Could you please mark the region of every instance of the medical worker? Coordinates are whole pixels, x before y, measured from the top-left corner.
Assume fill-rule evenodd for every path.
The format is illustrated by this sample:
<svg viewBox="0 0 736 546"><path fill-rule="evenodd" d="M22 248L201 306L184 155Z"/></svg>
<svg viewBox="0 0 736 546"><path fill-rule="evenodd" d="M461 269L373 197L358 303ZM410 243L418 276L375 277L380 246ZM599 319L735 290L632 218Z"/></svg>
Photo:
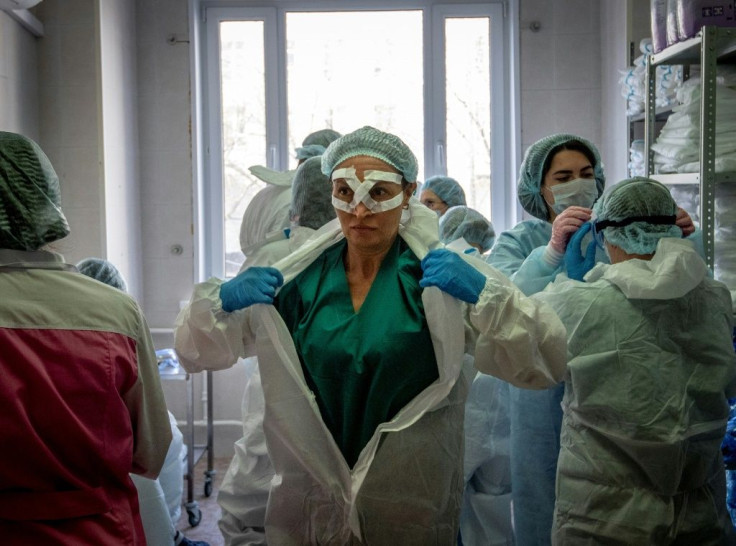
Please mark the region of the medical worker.
<svg viewBox="0 0 736 546"><path fill-rule="evenodd" d="M595 146L583 138L568 134L557 134L543 138L529 147L522 162L517 187L518 198L524 210L535 218L523 221L510 230L500 233L488 258L489 263L503 272L527 295L540 291L564 269L563 256L569 237L584 223L590 219L594 202L603 191L605 180L601 158ZM563 384L541 391L530 391L509 386L508 401L511 427L510 439L514 529L518 545L549 545L554 505L555 472L559 448L559 434L562 418L561 402L563 394ZM601 249L596 259L608 261Z"/></svg>
<svg viewBox="0 0 736 546"><path fill-rule="evenodd" d="M472 254L483 259L485 254L492 248L495 238L495 231L491 222L476 210L466 206L458 205L448 209L446 213L440 217L439 223L440 239L448 248L455 249L467 254Z"/></svg>
<svg viewBox="0 0 736 546"><path fill-rule="evenodd" d="M248 378L242 402L243 436L235 444L235 453L218 493L217 501L221 508L222 516L218 523L227 546L244 546L265 545L264 520L269 491L274 472L267 452L263 430L264 403L257 358L251 357L243 361ZM307 159L297 168L292 187L292 198L289 212L291 227L286 235L266 237L264 243L259 250L249 255L240 271L255 266L272 264L299 248L317 229L336 217L331 201L332 182L321 171L321 157L315 156ZM257 229L257 226L247 225L244 229ZM244 223L248 222L249 215L245 214Z"/></svg>
<svg viewBox="0 0 736 546"><path fill-rule="evenodd" d="M459 543L465 546L491 546L510 545L514 543L511 516L511 484L509 454L509 440L510 428L508 412L508 389L503 381L491 375L477 373L471 385L465 410L464 493L460 522L461 538ZM447 248L459 253L482 257L493 245L495 233L491 222L474 209L464 206L456 206L450 208L439 220L440 238Z"/></svg>
<svg viewBox="0 0 736 546"><path fill-rule="evenodd" d="M483 262L439 248L437 216L412 197L418 170L415 156L399 137L366 126L333 142L322 157L322 171L332 179L332 202L338 216L295 252L268 268L248 268L229 282L213 279L196 286L190 304L177 318L176 349L188 371L229 367L241 356L258 355L265 402L264 433L277 478L272 481L265 522L268 544L358 544L447 545L456 544L463 482L463 413L471 369L462 368L466 347L474 347L475 366L521 386L543 388L558 381L564 371L565 333L552 310L523 296L508 279Z"/></svg>
<svg viewBox="0 0 736 546"><path fill-rule="evenodd" d="M587 222L571 240L565 255L568 277L560 276L547 290L535 296L553 306L567 327L569 363L566 377L553 535L553 545L591 544L674 544L721 545L734 543L733 531L726 507L724 465L720 450L729 414L728 398L736 395L736 360L731 339L733 324L731 298L726 286L707 277L707 266L676 224L677 207L667 188L654 180L634 177L608 189L594 207L593 229L599 235L612 264L595 264L592 251L582 240L592 224Z"/></svg>
<svg viewBox="0 0 736 546"><path fill-rule="evenodd" d="M190 540L175 528L180 516L183 491L182 461L185 454L182 434L177 425L174 416L169 410L168 414L172 439L158 479L150 479L134 474L130 476L137 489L142 522L148 546L209 546L207 542ZM80 273L127 293L127 284L124 277L114 264L105 259L90 257L77 262L76 267Z"/></svg>
<svg viewBox="0 0 736 546"><path fill-rule="evenodd" d="M162 466L172 438L150 333L140 309L130 296L78 273L77 269L45 246L66 236L70 230L60 206L59 180L47 156L34 141L14 133L0 132L0 335L0 411L4 446L0 477L0 536L4 543L28 546L56 544L146 544L136 491L129 472L155 479Z"/></svg>
<svg viewBox="0 0 736 546"><path fill-rule="evenodd" d="M322 129L309 134L303 141L302 146L295 148L295 154L299 165L305 162L308 158L321 156L329 145L332 142L343 135L332 129Z"/></svg>
<svg viewBox="0 0 736 546"><path fill-rule="evenodd" d="M303 141L300 147L295 148L295 156L297 160L297 166L302 164L308 158L322 155L327 146L333 141L340 137L341 134L331 129L322 129L309 134ZM260 165L249 167L250 173L270 185L285 187L291 185L296 170L278 171Z"/></svg>
<svg viewBox="0 0 736 546"><path fill-rule="evenodd" d="M455 206L466 206L466 201L464 191L459 183L454 178L438 175L428 179L421 185L419 199L421 203L441 216L446 212L448 208Z"/></svg>

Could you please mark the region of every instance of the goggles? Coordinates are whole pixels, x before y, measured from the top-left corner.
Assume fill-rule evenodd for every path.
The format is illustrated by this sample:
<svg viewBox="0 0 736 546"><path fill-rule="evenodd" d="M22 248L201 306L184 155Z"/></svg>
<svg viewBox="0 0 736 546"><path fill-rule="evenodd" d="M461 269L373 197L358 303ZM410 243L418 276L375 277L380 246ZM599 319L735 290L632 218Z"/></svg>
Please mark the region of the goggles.
<svg viewBox="0 0 736 546"><path fill-rule="evenodd" d="M596 243L602 248L604 248L604 244L603 230L608 227L623 227L636 222L645 222L654 225L676 225L676 215L656 215L652 216L634 216L620 220L599 220L591 219L593 237Z"/></svg>
<svg viewBox="0 0 736 546"><path fill-rule="evenodd" d="M404 192L400 192L396 196L385 195L377 188L373 187L380 182L387 182L401 186L402 175L389 172L370 170L364 172L364 178L362 182L357 178L355 167L335 169L331 178L333 182L344 181L352 191L345 195L332 195L332 203L335 208L349 213L354 214L358 204L362 202L368 210L374 213L382 212L394 209L401 205L405 197Z"/></svg>

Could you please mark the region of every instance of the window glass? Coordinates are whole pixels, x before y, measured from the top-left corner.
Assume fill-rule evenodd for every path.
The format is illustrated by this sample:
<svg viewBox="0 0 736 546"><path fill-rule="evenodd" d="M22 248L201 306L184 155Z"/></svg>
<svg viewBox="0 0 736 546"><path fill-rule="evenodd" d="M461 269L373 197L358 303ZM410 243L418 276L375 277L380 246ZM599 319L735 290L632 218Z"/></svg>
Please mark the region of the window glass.
<svg viewBox="0 0 736 546"><path fill-rule="evenodd" d="M222 160L225 255L225 275L234 276L244 260L239 241L240 226L246 206L252 198L265 184L249 173L248 166L266 164L265 64L264 59L264 23L260 21L225 21L220 23L220 83L222 111Z"/></svg>
<svg viewBox="0 0 736 546"><path fill-rule="evenodd" d="M330 128L344 134L367 124L396 134L403 139L415 154L422 170L424 150L423 93L423 66L422 11L318 12L292 12L286 14L286 27L289 143L292 169L296 163L293 151L311 131Z"/></svg>
<svg viewBox="0 0 736 546"><path fill-rule="evenodd" d="M491 97L490 66L490 26L488 17L446 18L445 23L446 121L447 145L447 174L457 180L463 187L468 205L491 220Z"/></svg>

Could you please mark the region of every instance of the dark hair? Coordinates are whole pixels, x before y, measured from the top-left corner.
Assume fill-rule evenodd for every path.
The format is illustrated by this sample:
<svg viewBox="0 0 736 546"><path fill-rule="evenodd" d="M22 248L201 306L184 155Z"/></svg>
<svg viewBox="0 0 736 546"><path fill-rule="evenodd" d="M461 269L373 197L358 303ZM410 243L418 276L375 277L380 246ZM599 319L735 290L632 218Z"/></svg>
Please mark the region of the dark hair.
<svg viewBox="0 0 736 546"><path fill-rule="evenodd" d="M594 154L586 145L579 141L572 140L558 145L551 149L547 155L542 170L542 180L540 180L540 188L543 184L544 178L548 172L551 166L551 163L555 155L561 151L566 150L581 152L590 162L592 167L596 167L596 162Z"/></svg>

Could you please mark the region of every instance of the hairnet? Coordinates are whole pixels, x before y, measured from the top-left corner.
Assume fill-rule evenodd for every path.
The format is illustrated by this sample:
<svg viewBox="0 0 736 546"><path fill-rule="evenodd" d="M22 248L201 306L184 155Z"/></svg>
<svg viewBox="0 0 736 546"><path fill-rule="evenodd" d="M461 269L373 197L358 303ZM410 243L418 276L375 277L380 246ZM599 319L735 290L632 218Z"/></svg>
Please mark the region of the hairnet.
<svg viewBox="0 0 736 546"><path fill-rule="evenodd" d="M382 160L398 170L407 182L416 182L418 167L416 158L412 152L402 140L393 134L383 132L370 126L365 126L332 142L322 156L322 172L329 176L337 165L352 157L364 155Z"/></svg>
<svg viewBox="0 0 736 546"><path fill-rule="evenodd" d="M291 200L291 186L268 185L257 193L250 202L244 213L241 224L240 237L241 250L246 254L245 250L255 244L261 243L269 233L290 226L289 211Z"/></svg>
<svg viewBox="0 0 736 546"><path fill-rule="evenodd" d="M475 210L466 206L455 206L448 209L439 221L440 240L446 244L462 237L470 244L475 244L480 245L482 254L486 252L492 247L495 238L495 232L492 223L481 214Z"/></svg>
<svg viewBox="0 0 736 546"><path fill-rule="evenodd" d="M594 206L596 221L608 220L619 221L634 217L661 216L676 216L677 206L668 188L657 181L641 177L637 177L623 181L608 189ZM606 241L621 248L629 254L652 254L656 249L659 239L667 237L682 237L682 230L677 225L650 224L645 221L638 221L621 227L606 227L602 231Z"/></svg>
<svg viewBox="0 0 736 546"><path fill-rule="evenodd" d="M543 138L531 145L527 150L520 168L519 177L517 185L517 195L520 203L526 212L542 220L548 220L549 216L547 206L541 194L541 187L544 175L544 169L548 159L562 147L571 144L581 145L591 153L594 159L593 163L594 173L599 196L603 193L605 182L604 171L599 152L593 144L584 138L569 134L555 134Z"/></svg>
<svg viewBox="0 0 736 546"><path fill-rule="evenodd" d="M292 193L290 215L292 223L314 229L318 229L337 216L331 200L332 192L332 184L329 178L321 172L321 157L310 157L297 169L292 186Z"/></svg>
<svg viewBox="0 0 736 546"><path fill-rule="evenodd" d="M301 147L296 148L296 158L299 160L322 155L330 143L342 136L340 133L331 129L324 129L309 134L303 141Z"/></svg>
<svg viewBox="0 0 736 546"><path fill-rule="evenodd" d="M76 266L80 273L127 293L127 284L123 276L117 268L110 262L106 260L98 258L86 258L79 262Z"/></svg>
<svg viewBox="0 0 736 546"><path fill-rule="evenodd" d="M7 132L0 132L0 248L31 251L39 249L47 243L60 239L69 234L69 226L61 209L59 180L48 158L38 145L30 139L18 134Z"/></svg>
<svg viewBox="0 0 736 546"><path fill-rule="evenodd" d="M422 191L429 190L434 193L450 207L466 205L466 201L464 191L458 182L454 179L450 177L442 176L437 175L425 180L421 189Z"/></svg>

